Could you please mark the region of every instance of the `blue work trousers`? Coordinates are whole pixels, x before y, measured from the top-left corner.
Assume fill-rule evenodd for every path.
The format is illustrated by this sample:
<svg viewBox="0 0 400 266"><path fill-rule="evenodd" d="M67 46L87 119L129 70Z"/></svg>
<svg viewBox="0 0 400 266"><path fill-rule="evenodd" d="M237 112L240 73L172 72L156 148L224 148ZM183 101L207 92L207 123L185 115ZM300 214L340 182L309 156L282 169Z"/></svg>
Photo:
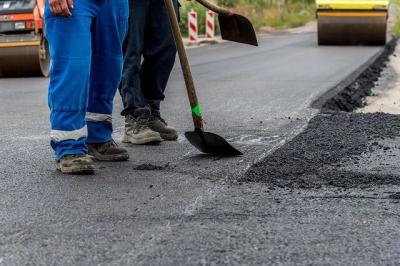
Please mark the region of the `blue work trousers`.
<svg viewBox="0 0 400 266"><path fill-rule="evenodd" d="M112 122L113 100L121 79L123 63L123 56L122 47L127 31L127 25L129 12L127 0L75 0L71 18L52 15L47 2L45 13L45 28L50 50L51 60L50 80L48 98L49 106L51 113L50 119L51 123L51 145L55 152L56 160L60 160L65 155L88 153L86 143L103 143L112 139Z"/></svg>
<svg viewBox="0 0 400 266"><path fill-rule="evenodd" d="M164 92L176 58L176 47L172 33L168 16L164 0L129 0L129 6L130 10L128 35L124 44L124 67L121 85L119 88L122 98L124 106L123 115L130 113L137 109L144 108L160 109L160 102L165 99ZM173 1L179 18L179 4L177 0Z"/></svg>

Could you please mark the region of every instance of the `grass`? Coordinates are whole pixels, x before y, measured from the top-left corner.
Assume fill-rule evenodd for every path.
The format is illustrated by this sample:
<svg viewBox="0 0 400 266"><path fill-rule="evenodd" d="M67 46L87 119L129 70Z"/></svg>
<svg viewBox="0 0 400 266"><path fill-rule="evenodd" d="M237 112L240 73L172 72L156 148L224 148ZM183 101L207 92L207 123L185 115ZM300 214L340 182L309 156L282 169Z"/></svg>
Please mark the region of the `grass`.
<svg viewBox="0 0 400 266"><path fill-rule="evenodd" d="M257 29L264 27L270 27L279 29L286 28L296 27L301 26L315 19L315 4L290 3L280 8L277 6L272 6L268 8L254 10L247 6L239 7L238 10L242 13L250 18L254 24Z"/></svg>
<svg viewBox="0 0 400 266"><path fill-rule="evenodd" d="M247 1L241 1L245 2L238 5L233 8L234 11L247 17L251 20L257 30L258 30L264 27L270 27L278 29L288 28L301 26L315 19L315 3L291 2L281 7L273 4L266 7L257 7ZM192 9L198 12L199 20L199 29L200 33L204 32L205 9L194 1L183 3L181 11L181 29L184 35L187 35L187 13Z"/></svg>
<svg viewBox="0 0 400 266"><path fill-rule="evenodd" d="M400 36L400 20L397 19L397 20L393 26L392 31L393 36L396 36L394 37L399 38Z"/></svg>
<svg viewBox="0 0 400 266"><path fill-rule="evenodd" d="M400 17L398 14L396 18L396 19L391 29L392 33L396 38L400 38ZM400 8L400 0L391 0L391 3L395 5L399 8Z"/></svg>

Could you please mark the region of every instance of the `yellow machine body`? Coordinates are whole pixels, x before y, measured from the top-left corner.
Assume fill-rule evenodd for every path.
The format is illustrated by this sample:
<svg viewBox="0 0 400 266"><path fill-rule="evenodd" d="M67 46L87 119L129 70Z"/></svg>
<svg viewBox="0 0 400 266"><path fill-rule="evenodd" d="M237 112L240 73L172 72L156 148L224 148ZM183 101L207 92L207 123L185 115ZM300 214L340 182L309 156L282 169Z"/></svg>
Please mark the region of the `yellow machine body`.
<svg viewBox="0 0 400 266"><path fill-rule="evenodd" d="M316 0L317 9L318 31L318 43L321 45L385 45L387 38L387 27L389 0Z"/></svg>

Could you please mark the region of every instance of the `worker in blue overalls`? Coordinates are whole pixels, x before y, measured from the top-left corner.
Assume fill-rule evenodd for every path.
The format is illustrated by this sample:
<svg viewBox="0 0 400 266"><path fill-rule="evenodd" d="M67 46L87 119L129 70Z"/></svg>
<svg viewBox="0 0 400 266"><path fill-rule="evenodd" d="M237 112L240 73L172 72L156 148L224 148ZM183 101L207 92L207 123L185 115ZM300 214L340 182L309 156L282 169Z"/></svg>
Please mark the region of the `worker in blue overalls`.
<svg viewBox="0 0 400 266"><path fill-rule="evenodd" d="M124 53L125 59L122 80L120 87L120 93L122 97L124 108L122 115L125 116L125 130L123 138L123 142L134 144L142 144L157 143L163 140L169 140L173 141L177 139L178 135L176 130L168 125L161 116L160 109L160 104L165 98L164 94L170 74L174 65L176 54L176 48L173 37L164 0L129 0L129 6L130 10L128 35L124 45ZM176 11L179 12L179 4L177 0L174 0Z"/></svg>
<svg viewBox="0 0 400 266"><path fill-rule="evenodd" d="M46 35L49 43L51 58L51 68L48 101L51 112L51 144L55 152L57 163L57 169L63 173L72 174L90 174L94 172L92 157L98 160L113 161L127 160L129 156L126 150L117 146L112 137L112 118L113 100L121 78L123 62L122 46L127 32L128 10L128 0L46 0L45 21Z"/></svg>

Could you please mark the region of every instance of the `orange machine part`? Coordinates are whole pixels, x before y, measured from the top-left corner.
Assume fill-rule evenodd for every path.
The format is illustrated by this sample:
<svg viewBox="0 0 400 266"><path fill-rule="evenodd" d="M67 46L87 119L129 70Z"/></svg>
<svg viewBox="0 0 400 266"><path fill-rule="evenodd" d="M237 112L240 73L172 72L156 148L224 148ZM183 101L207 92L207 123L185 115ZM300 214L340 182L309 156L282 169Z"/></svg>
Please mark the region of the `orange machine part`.
<svg viewBox="0 0 400 266"><path fill-rule="evenodd" d="M43 29L42 13L42 9L40 7L41 4L43 4L43 9L44 7L44 2L40 0L36 1L37 5L35 6L33 14L35 23L35 32L38 33ZM43 11L44 13L44 8Z"/></svg>
<svg viewBox="0 0 400 266"><path fill-rule="evenodd" d="M25 21L34 20L34 15L29 13L25 14L15 14L7 16L0 16L0 22L18 21Z"/></svg>
<svg viewBox="0 0 400 266"><path fill-rule="evenodd" d="M15 40L12 39L13 36L3 38L9 38L0 44L0 76L36 76L40 75L47 76L49 75L49 63L50 65L47 43L43 41L41 34L42 34L43 26L44 0L36 0L36 5L32 13L15 14L0 16L0 22L11 22L24 21L27 28L35 29L36 37L29 34L22 33L20 37Z"/></svg>

